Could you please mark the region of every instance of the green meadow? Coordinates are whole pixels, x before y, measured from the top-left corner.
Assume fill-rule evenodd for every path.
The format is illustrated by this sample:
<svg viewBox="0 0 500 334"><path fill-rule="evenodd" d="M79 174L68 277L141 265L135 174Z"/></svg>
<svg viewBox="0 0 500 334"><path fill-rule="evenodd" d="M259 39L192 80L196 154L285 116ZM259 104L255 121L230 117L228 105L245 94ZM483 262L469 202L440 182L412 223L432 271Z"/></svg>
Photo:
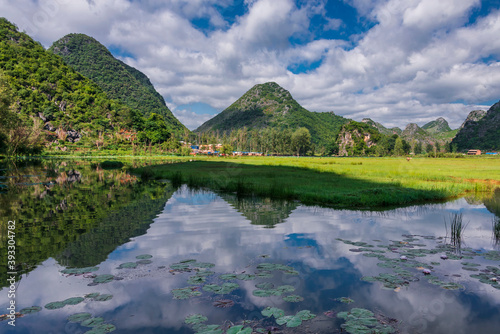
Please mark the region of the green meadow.
<svg viewBox="0 0 500 334"><path fill-rule="evenodd" d="M500 188L500 159L496 157L430 158L415 158L409 161L404 158L342 158L248 157L230 158L196 157L194 158L175 158L169 163L133 169L133 172L145 178L160 179L168 179L175 185L187 184L192 187L207 188L214 191L235 193L239 196L261 196L279 199L299 200L303 203L343 208L379 208L442 201L467 195L489 197L494 189Z"/></svg>

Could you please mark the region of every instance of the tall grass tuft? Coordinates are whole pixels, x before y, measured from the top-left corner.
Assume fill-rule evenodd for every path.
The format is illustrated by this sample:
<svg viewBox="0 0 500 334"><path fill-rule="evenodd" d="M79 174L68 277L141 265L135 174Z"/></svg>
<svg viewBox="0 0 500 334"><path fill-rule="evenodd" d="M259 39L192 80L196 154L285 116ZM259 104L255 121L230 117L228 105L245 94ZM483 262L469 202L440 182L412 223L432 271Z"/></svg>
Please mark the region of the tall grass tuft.
<svg viewBox="0 0 500 334"><path fill-rule="evenodd" d="M174 173L173 173L170 179L171 182L173 187L175 188L179 188L182 184L183 180L183 177L181 172L176 172Z"/></svg>
<svg viewBox="0 0 500 334"><path fill-rule="evenodd" d="M500 244L500 218L498 217L494 217L492 221L493 238L495 246Z"/></svg>
<svg viewBox="0 0 500 334"><path fill-rule="evenodd" d="M452 246L459 252L462 244L462 239L466 228L469 224L463 222L463 213L451 213L450 216L450 238ZM445 226L447 234L448 234L447 222L445 218Z"/></svg>

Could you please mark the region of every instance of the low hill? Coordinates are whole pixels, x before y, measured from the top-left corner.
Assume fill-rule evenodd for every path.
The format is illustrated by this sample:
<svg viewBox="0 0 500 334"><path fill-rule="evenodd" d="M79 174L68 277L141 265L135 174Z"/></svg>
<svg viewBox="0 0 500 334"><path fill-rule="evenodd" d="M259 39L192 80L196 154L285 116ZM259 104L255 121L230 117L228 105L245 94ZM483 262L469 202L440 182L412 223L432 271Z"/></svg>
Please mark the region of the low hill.
<svg viewBox="0 0 500 334"><path fill-rule="evenodd" d="M53 43L49 51L62 57L67 64L80 73L94 81L110 98L118 100L129 107L137 110L146 117L153 113L163 116L173 132L179 135L187 130L175 117L166 105L164 99L155 89L146 75L114 57L106 47L93 38L83 34L69 34Z"/></svg>
<svg viewBox="0 0 500 334"><path fill-rule="evenodd" d="M470 113L452 142L452 145L456 145L458 150L463 152L470 149L493 150L500 150L500 102L496 102L485 114L483 111L473 111Z"/></svg>
<svg viewBox="0 0 500 334"><path fill-rule="evenodd" d="M194 131L201 133L213 131L219 131L224 133L243 128L254 129L275 128L280 130L288 128L293 129L304 127L310 131L312 142L319 145L326 145L336 138L343 124L347 123L349 120L336 115L332 112L325 113L315 112L310 112L298 104L293 98L289 92L273 82L256 85L230 106L219 114L214 117L203 124Z"/></svg>

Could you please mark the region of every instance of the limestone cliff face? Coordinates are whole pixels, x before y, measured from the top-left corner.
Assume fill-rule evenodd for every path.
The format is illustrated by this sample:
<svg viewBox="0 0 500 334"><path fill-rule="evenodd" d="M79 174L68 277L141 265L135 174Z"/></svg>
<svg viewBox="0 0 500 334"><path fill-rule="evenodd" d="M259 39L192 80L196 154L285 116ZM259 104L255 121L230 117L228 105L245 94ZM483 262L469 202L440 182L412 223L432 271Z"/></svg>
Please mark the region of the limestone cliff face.
<svg viewBox="0 0 500 334"><path fill-rule="evenodd" d="M339 134L337 141L339 148L339 156L350 156L354 154L358 154L363 153L364 155L366 149L371 147L376 144L374 137L380 136L380 133L376 132L372 129L355 126L355 124L361 124L357 122L351 122L346 126L344 126Z"/></svg>
<svg viewBox="0 0 500 334"><path fill-rule="evenodd" d="M477 111L472 111L468 116L466 120L462 125L459 131L453 140L451 145L455 145L459 151L466 151L470 149L476 149L497 151L500 150L500 102L496 102L487 112L481 110Z"/></svg>

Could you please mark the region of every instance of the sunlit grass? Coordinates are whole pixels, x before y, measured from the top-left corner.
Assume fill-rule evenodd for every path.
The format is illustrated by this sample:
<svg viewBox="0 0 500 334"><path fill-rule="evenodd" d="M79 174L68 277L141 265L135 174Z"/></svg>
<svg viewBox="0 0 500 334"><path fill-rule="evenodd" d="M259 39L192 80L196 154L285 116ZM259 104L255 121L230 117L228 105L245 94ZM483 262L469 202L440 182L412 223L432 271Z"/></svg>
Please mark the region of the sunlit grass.
<svg viewBox="0 0 500 334"><path fill-rule="evenodd" d="M500 159L494 158L435 159L429 158L414 159L408 163L405 158L310 158L280 157L252 157L232 158L196 157L188 160L182 158L183 163L178 163L155 166L134 170L139 174L154 178L164 178L198 187L206 187L216 191L233 192L239 195L257 195L278 198L296 199L305 203L347 207L377 207L403 205L432 201L439 201L472 193L488 193L500 185Z"/></svg>

